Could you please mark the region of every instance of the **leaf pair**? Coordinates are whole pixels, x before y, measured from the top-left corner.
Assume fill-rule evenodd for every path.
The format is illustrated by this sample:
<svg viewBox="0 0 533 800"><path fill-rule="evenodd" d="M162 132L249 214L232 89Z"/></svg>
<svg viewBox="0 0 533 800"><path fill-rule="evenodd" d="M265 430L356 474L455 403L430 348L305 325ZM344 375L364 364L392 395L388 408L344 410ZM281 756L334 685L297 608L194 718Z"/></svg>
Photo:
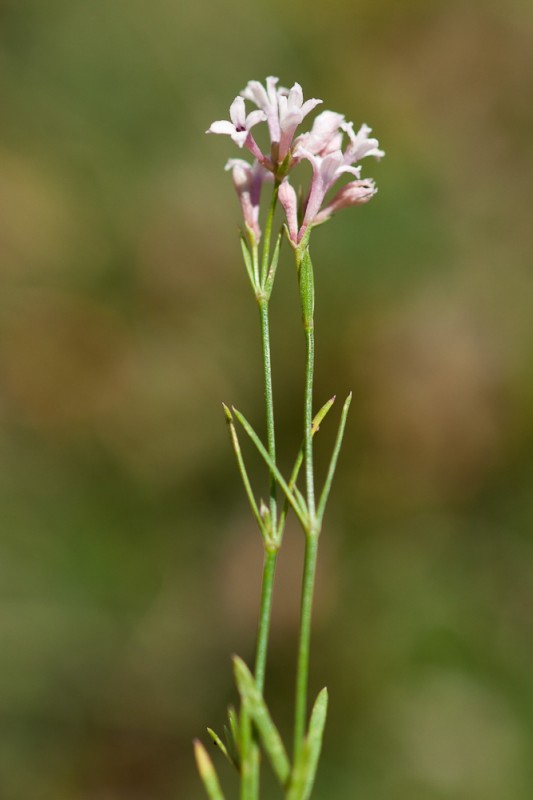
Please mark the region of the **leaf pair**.
<svg viewBox="0 0 533 800"><path fill-rule="evenodd" d="M240 767L239 736L239 729L237 716L234 709L231 706L228 711L230 729L224 724L225 744L212 728L207 728L208 733L214 743L221 751L229 762L239 771Z"/></svg>
<svg viewBox="0 0 533 800"><path fill-rule="evenodd" d="M273 721L263 697L256 684L253 676L244 662L236 656L234 662L235 679L244 705L248 710L256 728L263 748L281 785L287 790L287 800L309 800L314 782L320 754L328 704L328 693L326 688L322 689L315 702L311 716L308 731L300 752L296 755L295 762L292 768L280 735Z"/></svg>
<svg viewBox="0 0 533 800"><path fill-rule="evenodd" d="M241 475L250 504L266 544L279 547L285 518L290 504L305 531L308 530L310 521L306 503L296 483L303 460L303 445L299 452L288 485L263 444L251 425L241 412L233 407L233 413L257 449L285 496L285 504L277 532L267 528L265 516L261 514L257 506L246 470L232 416L228 407L223 405L229 426L233 445ZM317 521L320 528L336 468L345 429L347 417L352 397L350 392L344 404L337 434L324 486L317 507ZM319 429L321 423L333 405L335 396L324 405L313 419L312 428L313 437Z"/></svg>
<svg viewBox="0 0 533 800"><path fill-rule="evenodd" d="M266 246L263 252L263 258L260 275L258 249L256 244L252 245L251 251L245 239L241 234L241 246L243 257L247 272L251 285L258 300L268 301L270 298L277 269L279 258L282 234L280 233L277 239L273 255L269 266L269 252Z"/></svg>

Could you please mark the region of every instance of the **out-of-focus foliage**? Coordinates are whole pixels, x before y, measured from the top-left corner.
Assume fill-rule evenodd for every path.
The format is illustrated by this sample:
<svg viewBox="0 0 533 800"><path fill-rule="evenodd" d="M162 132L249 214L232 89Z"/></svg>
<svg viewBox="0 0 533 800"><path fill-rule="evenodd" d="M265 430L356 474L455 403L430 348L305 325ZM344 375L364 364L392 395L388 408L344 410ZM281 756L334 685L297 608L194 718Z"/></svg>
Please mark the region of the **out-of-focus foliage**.
<svg viewBox="0 0 533 800"><path fill-rule="evenodd" d="M529 800L533 795L533 419L532 224L533 190L533 5L525 3L394 0L248 3L199 0L4 0L0 7L2 122L0 134L0 445L0 795L3 800L199 800L203 795L193 764L191 740L209 724L220 728L228 701L235 700L229 654L253 655L261 550L232 459L220 401L235 402L258 425L263 414L257 315L241 263L237 235L239 207L223 165L235 153L228 139L203 136L249 79L275 74L355 121L372 124L388 157L363 169L379 183L379 194L367 207L345 211L313 236L317 274L318 402L355 390L347 439L323 536L312 667L312 695L327 682L331 708L316 799ZM273 296L274 373L281 460L286 466L299 440L302 345L292 261L285 252ZM299 583L300 536L289 528L279 574L266 695L278 725L289 739ZM317 440L318 462L325 465L334 427L328 418Z"/></svg>

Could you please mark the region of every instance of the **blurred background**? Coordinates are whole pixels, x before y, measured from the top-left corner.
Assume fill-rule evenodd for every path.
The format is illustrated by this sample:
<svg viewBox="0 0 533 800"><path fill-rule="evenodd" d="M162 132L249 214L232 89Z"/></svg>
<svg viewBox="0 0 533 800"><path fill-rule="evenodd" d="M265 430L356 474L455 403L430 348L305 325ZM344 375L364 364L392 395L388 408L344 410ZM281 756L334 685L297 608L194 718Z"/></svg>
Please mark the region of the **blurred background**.
<svg viewBox="0 0 533 800"><path fill-rule="evenodd" d="M233 460L220 403L235 403L263 431L261 368L257 314L240 257L237 232L241 214L224 162L237 154L229 138L203 136L248 81L275 74L356 122L371 124L388 156L380 163L364 161L363 175L375 177L380 192L368 206L344 212L314 234L317 293L317 404L354 390L354 402L322 542L311 673L312 692L329 685L331 708L316 800L530 800L533 794L533 285L531 278L533 183L533 6L523 1L331 0L327 3L184 0L1 0L0 266L2 282L0 309L0 796L5 800L199 800L204 796L193 766L191 740L209 725L220 730L228 702L235 702L229 654L253 660L261 550ZM286 470L300 440L303 352L293 262L285 246L272 303L274 370L280 461ZM290 739L301 546L300 531L290 524L280 562L266 694L283 733ZM317 469L323 475L340 408L319 431ZM261 467L247 450L258 492L267 492ZM217 758L230 798L235 778Z"/></svg>

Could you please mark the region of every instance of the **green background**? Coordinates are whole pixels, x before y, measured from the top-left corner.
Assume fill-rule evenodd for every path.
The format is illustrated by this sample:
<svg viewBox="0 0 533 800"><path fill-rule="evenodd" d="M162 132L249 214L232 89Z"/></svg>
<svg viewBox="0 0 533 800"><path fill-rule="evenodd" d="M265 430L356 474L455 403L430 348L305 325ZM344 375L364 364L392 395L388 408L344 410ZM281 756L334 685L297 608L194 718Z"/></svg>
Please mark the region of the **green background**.
<svg viewBox="0 0 533 800"><path fill-rule="evenodd" d="M191 740L209 725L220 730L226 704L235 700L229 654L253 660L261 548L233 462L220 402L236 403L261 431L263 418L258 318L238 249L239 207L224 162L237 153L229 138L203 136L249 79L275 74L355 121L370 123L388 155L380 164L365 160L362 174L376 178L380 193L367 206L342 212L312 237L317 287L317 403L354 391L349 427L321 543L311 674L312 692L329 685L331 707L316 800L530 800L533 795L533 323L532 319L533 5L526 3L390 0L249 3L200 0L3 0L0 5L0 271L0 797L8 800L198 800L204 796L192 762ZM303 348L293 263L285 245L272 301L274 373L280 460L286 470L300 439ZM301 547L299 530L291 523L280 563L266 693L280 728L290 740ZM323 476L338 407L317 439L317 469ZM267 492L264 474L247 450L260 491ZM235 795L235 779L220 763L229 798Z"/></svg>

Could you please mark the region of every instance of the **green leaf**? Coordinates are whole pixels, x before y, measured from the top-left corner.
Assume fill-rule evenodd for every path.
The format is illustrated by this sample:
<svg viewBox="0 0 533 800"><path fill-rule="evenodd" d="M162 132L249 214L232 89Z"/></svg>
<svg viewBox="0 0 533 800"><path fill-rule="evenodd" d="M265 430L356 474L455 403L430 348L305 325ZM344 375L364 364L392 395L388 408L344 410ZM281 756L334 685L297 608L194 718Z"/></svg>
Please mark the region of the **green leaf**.
<svg viewBox="0 0 533 800"><path fill-rule="evenodd" d="M199 740L194 740L195 757L198 770L203 783L210 800L224 800L224 798L216 772L212 762L204 746Z"/></svg>
<svg viewBox="0 0 533 800"><path fill-rule="evenodd" d="M240 241L243 258L250 281L253 289L257 291L256 281L255 281L251 255L245 240L241 233Z"/></svg>
<svg viewBox="0 0 533 800"><path fill-rule="evenodd" d="M228 706L228 719L230 727L231 736L233 740L234 746L236 750L237 760L239 760L239 751L240 733L238 716L236 711L233 706Z"/></svg>
<svg viewBox="0 0 533 800"><path fill-rule="evenodd" d="M257 522L264 540L268 539L268 533L258 508L253 492L244 462L241 449L233 419L230 409L223 403L223 407L230 433L230 436L237 461L239 472L241 476L247 497L249 501L252 512Z"/></svg>
<svg viewBox="0 0 533 800"><path fill-rule="evenodd" d="M352 397L351 391L344 404L338 431L330 463L325 483L319 502L317 510L317 518L320 524L322 520L325 508L330 491L341 447L345 429L347 417Z"/></svg>
<svg viewBox="0 0 533 800"><path fill-rule="evenodd" d="M332 407L336 399L335 395L327 401L316 414L312 422L312 434L315 435L319 430L322 422Z"/></svg>
<svg viewBox="0 0 533 800"><path fill-rule="evenodd" d="M279 733L273 722L263 697L256 684L253 676L244 662L239 657L234 656L234 670L235 678L243 703L247 708L259 733L263 746L271 762L273 768L282 786L286 785L290 775L290 763L284 746Z"/></svg>
<svg viewBox="0 0 533 800"><path fill-rule="evenodd" d="M285 494L302 525L305 529L308 527L307 510L302 508L294 494L289 488L285 480L272 460L264 446L250 424L246 419L238 410L233 407L233 411L236 417L256 447L258 451L270 469L276 480Z"/></svg>
<svg viewBox="0 0 533 800"><path fill-rule="evenodd" d="M269 271L266 280L264 288L264 293L269 300L270 298L277 269L279 258L282 235L281 232L277 239L276 244Z"/></svg>
<svg viewBox="0 0 533 800"><path fill-rule="evenodd" d="M215 731L210 728L207 728L207 731L214 744L218 747L226 758L230 763L234 764L234 763L225 745Z"/></svg>
<svg viewBox="0 0 533 800"><path fill-rule="evenodd" d="M312 424L312 435L314 436L318 431L322 422L334 404L336 397L332 396L321 408L314 417ZM298 453L288 485L289 489L294 492L301 467L303 463L304 455L304 446L302 444ZM281 536L283 531L288 510L288 501L286 498L281 513L278 528L278 539L281 543ZM305 507L305 501L301 494L299 493L303 507Z"/></svg>
<svg viewBox="0 0 533 800"><path fill-rule="evenodd" d="M244 702L241 705L241 710L239 724L240 738L239 747L241 755L240 764L240 771L241 793L243 800L254 800L254 791L257 781L257 762L254 751L257 746L253 740L252 735L252 719L249 710Z"/></svg>
<svg viewBox="0 0 533 800"><path fill-rule="evenodd" d="M240 768L240 759L237 748L232 735L230 731L226 725L224 725L224 735L226 744L226 748L229 758L231 762L238 771Z"/></svg>
<svg viewBox="0 0 533 800"><path fill-rule="evenodd" d="M328 698L327 688L323 688L317 697L312 712L308 732L299 755L294 765L286 800L308 800L311 794L315 779L322 745L323 733L327 714Z"/></svg>

